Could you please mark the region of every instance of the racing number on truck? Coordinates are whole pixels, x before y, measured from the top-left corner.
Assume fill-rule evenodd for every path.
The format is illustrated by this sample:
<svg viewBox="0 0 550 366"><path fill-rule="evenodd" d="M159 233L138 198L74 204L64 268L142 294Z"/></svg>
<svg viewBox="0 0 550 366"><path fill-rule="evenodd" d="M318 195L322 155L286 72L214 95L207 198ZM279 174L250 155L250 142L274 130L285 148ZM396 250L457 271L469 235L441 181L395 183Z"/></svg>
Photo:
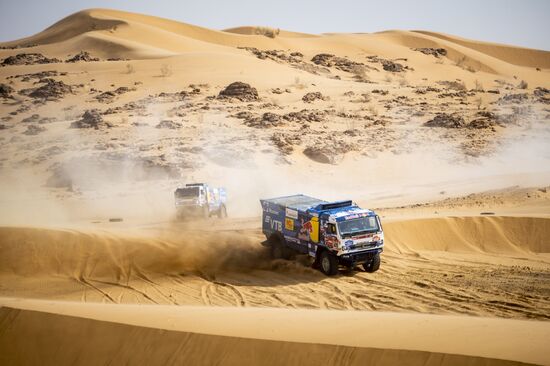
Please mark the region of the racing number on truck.
<svg viewBox="0 0 550 366"><path fill-rule="evenodd" d="M285 229L288 231L294 231L294 220L291 218L287 218L289 217L285 218Z"/></svg>

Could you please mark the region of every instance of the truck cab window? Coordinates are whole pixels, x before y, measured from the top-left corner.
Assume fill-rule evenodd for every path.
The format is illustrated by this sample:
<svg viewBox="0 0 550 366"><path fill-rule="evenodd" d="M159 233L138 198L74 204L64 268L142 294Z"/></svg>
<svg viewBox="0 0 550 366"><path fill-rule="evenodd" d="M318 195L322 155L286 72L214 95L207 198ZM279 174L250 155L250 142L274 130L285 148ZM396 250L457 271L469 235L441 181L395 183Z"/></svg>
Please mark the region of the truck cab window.
<svg viewBox="0 0 550 366"><path fill-rule="evenodd" d="M327 233L330 234L331 234L335 235L336 233L336 225L331 223L330 223L328 224L327 225Z"/></svg>

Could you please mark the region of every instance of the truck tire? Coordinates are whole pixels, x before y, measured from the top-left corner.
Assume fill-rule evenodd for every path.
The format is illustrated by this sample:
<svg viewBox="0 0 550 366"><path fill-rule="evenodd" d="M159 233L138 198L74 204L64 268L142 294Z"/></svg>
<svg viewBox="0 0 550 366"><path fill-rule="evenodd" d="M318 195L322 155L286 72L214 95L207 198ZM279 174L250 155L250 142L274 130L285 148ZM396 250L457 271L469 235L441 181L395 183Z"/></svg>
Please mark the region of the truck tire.
<svg viewBox="0 0 550 366"><path fill-rule="evenodd" d="M325 275L330 276L337 274L339 265L337 257L334 254L327 250L325 250L320 254L319 263L319 268Z"/></svg>
<svg viewBox="0 0 550 366"><path fill-rule="evenodd" d="M291 258L292 254L292 253L291 249L286 246L284 242L284 239L278 237L274 237L270 240L271 242L271 255L272 259L283 259L287 260Z"/></svg>
<svg viewBox="0 0 550 366"><path fill-rule="evenodd" d="M223 205L219 208L218 213L218 218L226 218L227 216L227 211L225 205Z"/></svg>
<svg viewBox="0 0 550 366"><path fill-rule="evenodd" d="M363 267L366 272L372 273L377 271L380 267L381 262L381 258L379 253L377 253L372 259L363 263Z"/></svg>

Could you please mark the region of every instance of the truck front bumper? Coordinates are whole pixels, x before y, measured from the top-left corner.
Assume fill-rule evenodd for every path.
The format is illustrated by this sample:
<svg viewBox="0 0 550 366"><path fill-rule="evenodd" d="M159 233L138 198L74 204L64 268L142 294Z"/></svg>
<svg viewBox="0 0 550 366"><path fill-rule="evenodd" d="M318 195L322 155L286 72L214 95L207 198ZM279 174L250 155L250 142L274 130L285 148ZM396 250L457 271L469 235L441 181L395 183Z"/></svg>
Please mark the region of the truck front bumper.
<svg viewBox="0 0 550 366"><path fill-rule="evenodd" d="M383 252L383 245L378 247L370 249L352 252L350 253L344 253L339 256L338 257L340 264L347 266L353 266L357 263L365 262L371 260L374 256Z"/></svg>

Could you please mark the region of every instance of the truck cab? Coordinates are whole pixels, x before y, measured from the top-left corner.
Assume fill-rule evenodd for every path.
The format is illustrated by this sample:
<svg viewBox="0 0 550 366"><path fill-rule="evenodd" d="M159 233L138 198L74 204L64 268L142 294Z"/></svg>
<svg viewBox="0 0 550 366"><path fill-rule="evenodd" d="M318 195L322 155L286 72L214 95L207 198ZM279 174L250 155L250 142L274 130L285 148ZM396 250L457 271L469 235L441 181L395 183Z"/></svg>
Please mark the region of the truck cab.
<svg viewBox="0 0 550 366"><path fill-rule="evenodd" d="M340 265L353 268L360 262L366 272L374 272L380 268L380 258L384 245L384 234L379 216L371 210L361 208L349 200L343 201L330 202L302 195L294 195L269 199L261 200L263 210L262 225L262 230L267 239L264 245L270 246L273 257L288 258L295 253L307 254L314 258L314 265L327 275L335 275Z"/></svg>
<svg viewBox="0 0 550 366"><path fill-rule="evenodd" d="M192 183L178 188L174 192L175 205L178 218L195 217L208 217L215 215L222 218L227 216L226 203L226 194L225 189L211 187L207 184L203 183Z"/></svg>

